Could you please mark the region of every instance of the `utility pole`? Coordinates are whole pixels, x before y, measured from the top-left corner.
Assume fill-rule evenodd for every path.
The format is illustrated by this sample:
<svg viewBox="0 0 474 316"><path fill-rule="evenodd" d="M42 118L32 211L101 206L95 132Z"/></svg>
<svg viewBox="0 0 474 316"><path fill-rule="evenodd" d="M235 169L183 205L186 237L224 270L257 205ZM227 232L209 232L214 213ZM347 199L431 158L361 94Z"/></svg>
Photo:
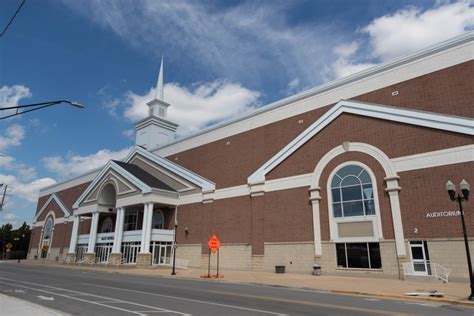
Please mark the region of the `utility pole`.
<svg viewBox="0 0 474 316"><path fill-rule="evenodd" d="M2 226L3 233L2 250L2 262L6 261L5 260L5 237L6 225L5 221L2 222L4 222ZM0 204L0 211L3 211L3 207L5 199L7 189L8 185L2 183L1 185L0 183L0 190L4 187L3 194ZM4 219L4 212L3 214L2 213Z"/></svg>

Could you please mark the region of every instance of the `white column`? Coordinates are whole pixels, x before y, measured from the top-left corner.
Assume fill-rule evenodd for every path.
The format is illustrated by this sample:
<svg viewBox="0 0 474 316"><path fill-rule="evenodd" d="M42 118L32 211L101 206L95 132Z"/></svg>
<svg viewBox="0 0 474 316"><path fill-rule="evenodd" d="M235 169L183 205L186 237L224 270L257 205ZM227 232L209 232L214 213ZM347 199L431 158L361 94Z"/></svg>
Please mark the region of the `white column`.
<svg viewBox="0 0 474 316"><path fill-rule="evenodd" d="M74 215L73 218L73 224L71 237L69 249L69 253L75 253L76 251L77 242L79 225L80 221L80 216L78 215Z"/></svg>
<svg viewBox="0 0 474 316"><path fill-rule="evenodd" d="M151 232L151 222L149 222L150 207L150 203L145 203L144 206L144 210L142 226L141 246L140 253L149 253L149 241L147 245L147 236L149 232L149 229Z"/></svg>
<svg viewBox="0 0 474 316"><path fill-rule="evenodd" d="M393 177L391 178L385 178L386 184L387 184L386 191L388 192L391 206L391 211L394 230L395 240L397 253L398 257L404 257L407 255L406 250L404 235L401 213L400 205L399 200L399 194L400 188L398 184L398 177Z"/></svg>
<svg viewBox="0 0 474 316"><path fill-rule="evenodd" d="M97 236L97 232L99 216L99 212L94 212L92 215L91 225L89 237L88 252L89 253L94 253L95 249L96 240Z"/></svg>
<svg viewBox="0 0 474 316"><path fill-rule="evenodd" d="M319 193L321 188L317 187L319 188L310 189L310 200L312 204L313 220L314 243L315 257L322 257L321 229L320 224L320 209L319 205L321 197Z"/></svg>
<svg viewBox="0 0 474 316"><path fill-rule="evenodd" d="M125 210L122 207L117 209L116 221L115 225L114 238L114 242L112 252L115 253L120 253L121 251L121 246L123 233L124 215Z"/></svg>
<svg viewBox="0 0 474 316"><path fill-rule="evenodd" d="M147 203L148 205L148 210L149 208L148 214L147 225L147 229L145 237L145 252L149 252L151 239L152 228L153 208L154 204L152 203Z"/></svg>

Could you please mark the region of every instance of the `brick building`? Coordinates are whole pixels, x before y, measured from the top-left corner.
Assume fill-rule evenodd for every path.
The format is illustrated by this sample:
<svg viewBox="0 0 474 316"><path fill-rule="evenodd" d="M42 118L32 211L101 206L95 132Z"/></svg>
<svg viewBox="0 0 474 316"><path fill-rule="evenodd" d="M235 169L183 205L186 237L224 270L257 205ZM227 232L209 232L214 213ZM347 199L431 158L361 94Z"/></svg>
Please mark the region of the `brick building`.
<svg viewBox="0 0 474 316"><path fill-rule="evenodd" d="M321 265L321 274L402 278L406 275L430 276L451 270L450 280L462 280L468 277L460 220L456 204L451 202L445 188L448 179L458 184L463 178L474 185L474 61L474 33L472 32L421 51L306 91L258 109L252 113L208 128L198 133L179 139L173 137L178 125L167 120L168 105L163 98L163 73L161 68L155 98L149 102L149 116L135 123L138 144L123 161L109 161L102 168L41 190L33 226L29 256L42 255L50 259L61 258L140 265L171 264L176 223L177 257L180 263L195 267L206 267L208 258L207 239L215 232L221 240L220 260L222 268L270 271L277 265L285 265L288 272L310 273L315 263ZM467 201L465 216L469 237L474 245L474 203Z"/></svg>

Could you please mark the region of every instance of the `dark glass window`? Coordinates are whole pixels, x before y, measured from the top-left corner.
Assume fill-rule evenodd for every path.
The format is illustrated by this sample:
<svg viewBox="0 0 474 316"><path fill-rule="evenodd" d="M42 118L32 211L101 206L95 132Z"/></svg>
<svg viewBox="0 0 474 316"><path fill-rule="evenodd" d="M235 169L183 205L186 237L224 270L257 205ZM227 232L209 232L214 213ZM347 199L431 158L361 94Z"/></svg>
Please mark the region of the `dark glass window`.
<svg viewBox="0 0 474 316"><path fill-rule="evenodd" d="M164 219L163 214L161 210L156 210L153 212L152 225L152 229L163 229L164 227Z"/></svg>
<svg viewBox="0 0 474 316"><path fill-rule="evenodd" d="M331 190L333 205L333 211L334 217L344 217L370 215L375 215L375 210L372 181L367 171L360 167L355 165L349 165L338 170L331 182Z"/></svg>
<svg viewBox="0 0 474 316"><path fill-rule="evenodd" d="M380 252L380 248L379 243L369 243L369 249L371 268L374 269L381 269L382 267Z"/></svg>
<svg viewBox="0 0 474 316"><path fill-rule="evenodd" d="M336 245L337 267L351 268L372 269L381 269L382 265L381 263L380 250L379 243L338 243Z"/></svg>
<svg viewBox="0 0 474 316"><path fill-rule="evenodd" d="M345 249L345 244L336 244L336 249L337 263L337 267L342 267L346 268L347 266L346 256Z"/></svg>
<svg viewBox="0 0 474 316"><path fill-rule="evenodd" d="M126 212L124 218L124 231L138 230L138 211L128 211L130 212Z"/></svg>

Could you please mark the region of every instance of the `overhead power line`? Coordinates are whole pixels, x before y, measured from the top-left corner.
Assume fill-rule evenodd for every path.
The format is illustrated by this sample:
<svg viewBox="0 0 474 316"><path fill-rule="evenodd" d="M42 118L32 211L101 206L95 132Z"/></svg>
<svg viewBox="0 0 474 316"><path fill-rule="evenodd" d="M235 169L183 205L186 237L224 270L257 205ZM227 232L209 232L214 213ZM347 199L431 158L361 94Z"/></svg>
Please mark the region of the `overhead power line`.
<svg viewBox="0 0 474 316"><path fill-rule="evenodd" d="M0 37L4 37L3 36L6 32L13 21L16 17L17 15L20 11L24 4L25 4L26 0L22 0L21 4L19 6L14 14L8 23L5 27L0 35Z"/></svg>

